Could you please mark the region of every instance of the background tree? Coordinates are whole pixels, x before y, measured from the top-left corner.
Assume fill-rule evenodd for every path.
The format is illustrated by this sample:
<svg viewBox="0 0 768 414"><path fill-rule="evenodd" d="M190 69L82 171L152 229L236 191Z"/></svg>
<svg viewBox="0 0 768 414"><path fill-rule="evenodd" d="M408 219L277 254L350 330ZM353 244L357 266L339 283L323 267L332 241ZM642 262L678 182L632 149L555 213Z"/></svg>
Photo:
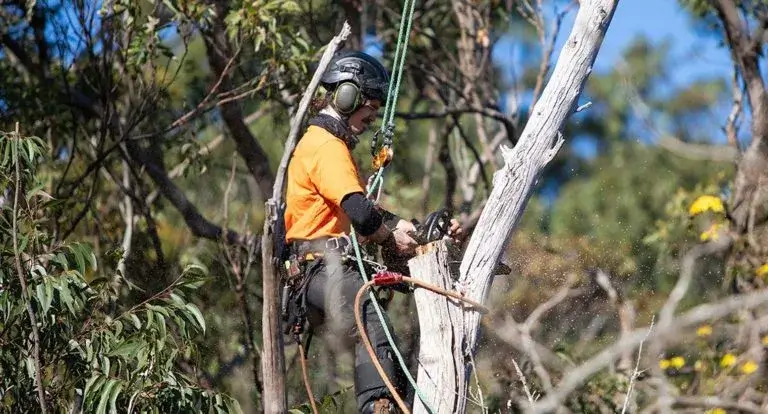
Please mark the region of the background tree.
<svg viewBox="0 0 768 414"><path fill-rule="evenodd" d="M0 130L40 137L43 154L36 158L36 176L46 194L33 210L38 232L47 236L47 245L28 244L23 251L64 252L72 271L78 259L65 246L90 245L97 265L80 274L109 307L60 312L63 332L81 329L80 312L93 312L103 322L167 289L192 264L208 270L205 288L187 291L184 302L198 305L207 327L204 335L187 323L189 337L178 342L193 353L175 358L152 379L171 372L202 396L212 389L235 397L245 412L260 412L261 287L257 229L263 228L265 192L280 156L290 114L323 47L348 19L355 34L347 46L365 46L390 68L401 4L387 0L214 2L196 1L27 2L8 0L0 5ZM762 2L685 1L702 36L717 37L734 59L734 79L702 78L681 86L673 80L681 62L667 44L637 38L609 70L593 70L580 103L593 102L565 124L563 148L543 174L504 256L513 272L494 281L476 355L478 382L469 388L474 401L495 413L530 407L522 378L535 401L565 405L576 411L646 408L763 410L763 308L745 312L749 295L763 292L766 258L764 195L765 145L760 139L760 66L764 9ZM575 1L418 2L397 119L396 158L388 172L383 201L409 217L422 218L435 208L450 207L472 230L490 191L492 174L502 165L501 144L514 147L558 55L554 45L579 6ZM341 412L351 407L351 358L317 340L309 351L314 391ZM389 308L404 350L417 368L416 312L412 298L398 295ZM10 255L5 254L1 292L14 304L14 321L25 320L27 302L41 315L36 288L24 302ZM52 410L56 401L77 402L56 390L99 373L101 362L78 371L45 371L42 380ZM288 405L307 410L294 347L286 347ZM2 372L25 396L24 408L37 403L34 380L20 364L10 364ZM144 308L138 308L141 329L127 323L111 344L158 334L146 327ZM31 324L0 330L0 341L30 340ZM30 286L44 280L62 280L63 266L41 263L50 278L27 274ZM124 402L134 377L113 375L123 385L115 404ZM96 346L94 356L110 358L110 371L127 363ZM68 336L54 333L44 319L39 333L54 343ZM10 349L3 357L26 362L28 347ZM4 408L19 400L7 384L1 389ZM370 170L366 144L355 152L367 174ZM640 355L636 378L637 346L646 336L652 317L655 323ZM13 196L10 186L0 194L4 210ZM41 364L53 361L43 339ZM718 308L738 315L717 322ZM54 296L46 316L63 309ZM714 319L689 319L700 310ZM179 328L165 315L167 332ZM33 233L24 218L22 234ZM13 234L4 227L3 241ZM662 313L673 323L663 326Z"/></svg>

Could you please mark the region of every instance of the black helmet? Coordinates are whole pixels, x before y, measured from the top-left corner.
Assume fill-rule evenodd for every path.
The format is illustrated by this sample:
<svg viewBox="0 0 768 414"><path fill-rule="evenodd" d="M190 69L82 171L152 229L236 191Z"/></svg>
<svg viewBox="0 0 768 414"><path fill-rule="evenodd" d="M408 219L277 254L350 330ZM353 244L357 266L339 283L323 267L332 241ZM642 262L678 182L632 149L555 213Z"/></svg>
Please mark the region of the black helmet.
<svg viewBox="0 0 768 414"><path fill-rule="evenodd" d="M336 54L333 58L328 68L323 75L321 82L326 89L333 90L340 83L347 81L355 84L366 98L384 101L386 100L389 86L389 75L386 69L378 60L366 53L357 51L344 51Z"/></svg>

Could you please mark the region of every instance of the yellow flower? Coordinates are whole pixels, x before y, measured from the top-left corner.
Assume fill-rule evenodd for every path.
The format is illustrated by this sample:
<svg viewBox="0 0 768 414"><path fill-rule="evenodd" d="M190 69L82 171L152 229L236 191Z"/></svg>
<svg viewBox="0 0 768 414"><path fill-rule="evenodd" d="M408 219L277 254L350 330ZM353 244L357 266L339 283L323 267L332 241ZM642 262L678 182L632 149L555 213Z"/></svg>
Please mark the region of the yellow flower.
<svg viewBox="0 0 768 414"><path fill-rule="evenodd" d="M703 241L713 240L717 240L719 231L723 227L723 224L717 223L713 223L709 229L700 234L700 240Z"/></svg>
<svg viewBox="0 0 768 414"><path fill-rule="evenodd" d="M713 408L715 409L710 409L705 412L705 414L727 414L725 410L721 408Z"/></svg>
<svg viewBox="0 0 768 414"><path fill-rule="evenodd" d="M734 365L736 361L736 356L730 353L726 353L722 358L720 362L720 366L724 368L730 367Z"/></svg>
<svg viewBox="0 0 768 414"><path fill-rule="evenodd" d="M711 326L709 325L703 325L698 328L696 332L697 336L703 337L711 335L713 331Z"/></svg>
<svg viewBox="0 0 768 414"><path fill-rule="evenodd" d="M765 264L764 264L757 269L756 270L756 274L759 278L760 277L768 276L768 263L767 263Z"/></svg>
<svg viewBox="0 0 768 414"><path fill-rule="evenodd" d="M759 368L758 364L751 360L750 360L743 363L740 368L741 372L747 375L754 373Z"/></svg>
<svg viewBox="0 0 768 414"><path fill-rule="evenodd" d="M715 213L724 213L725 211L724 206L720 198L715 196L709 195L705 195L697 198L691 205L689 209L689 213L692 217L707 211L711 211Z"/></svg>
<svg viewBox="0 0 768 414"><path fill-rule="evenodd" d="M678 369L682 368L685 364L685 359L680 356L676 356L670 359L670 365L675 368Z"/></svg>
<svg viewBox="0 0 768 414"><path fill-rule="evenodd" d="M768 346L768 335L767 335L762 338L762 343L764 346Z"/></svg>
<svg viewBox="0 0 768 414"><path fill-rule="evenodd" d="M671 360L663 359L659 361L659 367L663 370L665 370L669 368L671 364L670 361Z"/></svg>

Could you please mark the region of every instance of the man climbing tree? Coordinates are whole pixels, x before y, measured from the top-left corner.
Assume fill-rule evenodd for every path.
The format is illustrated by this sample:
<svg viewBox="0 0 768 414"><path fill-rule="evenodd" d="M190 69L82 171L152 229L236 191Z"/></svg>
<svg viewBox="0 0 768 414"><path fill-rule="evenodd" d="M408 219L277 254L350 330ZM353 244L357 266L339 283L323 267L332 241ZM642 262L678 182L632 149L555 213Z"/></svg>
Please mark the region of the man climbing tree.
<svg viewBox="0 0 768 414"><path fill-rule="evenodd" d="M355 344L355 390L358 408L363 413L393 413L395 408L385 383L377 371L368 352L360 341L355 326L353 305L355 296L365 282L353 255L353 240L348 236L352 227L362 242L379 244L391 254L404 258L413 257L418 242L411 236L416 230L414 224L382 209L367 197L364 182L350 153L359 141L358 136L367 130L388 94L389 74L382 64L369 55L361 52L347 51L336 55L321 80L326 91L325 95L313 104L317 115L310 119L308 128L295 149L288 168L285 221L288 251L286 287L283 294L283 316L287 321L286 326L298 339L307 319L311 329L324 322L334 338L347 348ZM378 316L370 298L362 304L363 319L376 356L390 379L401 384L402 373L396 364L393 347L385 334L383 324L389 323ZM379 267L370 257L363 256L366 274ZM459 226L455 221L448 235L460 237Z"/></svg>

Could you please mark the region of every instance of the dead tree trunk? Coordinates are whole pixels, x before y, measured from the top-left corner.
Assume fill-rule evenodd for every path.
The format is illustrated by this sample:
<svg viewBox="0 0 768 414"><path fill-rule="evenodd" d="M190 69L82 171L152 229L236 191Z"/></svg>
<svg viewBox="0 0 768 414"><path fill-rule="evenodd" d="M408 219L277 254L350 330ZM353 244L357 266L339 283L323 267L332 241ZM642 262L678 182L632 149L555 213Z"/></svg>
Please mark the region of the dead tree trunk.
<svg viewBox="0 0 768 414"><path fill-rule="evenodd" d="M265 204L266 215L262 240L263 295L262 334L263 345L262 358L262 370L264 390L263 399L264 413L281 414L287 412L282 331L280 327L279 313L280 283L278 277L277 264L274 257L274 244L275 230L282 216L277 213L282 210L284 185L288 164L296 144L304 116L319 84L323 73L330 63L334 53L338 50L350 34L350 25L345 22L340 33L331 40L321 59L310 83L306 89L291 123L290 129L276 177L272 197Z"/></svg>
<svg viewBox="0 0 768 414"><path fill-rule="evenodd" d="M555 155L564 142L560 131L568 117L573 113L614 12L618 0L582 0L572 31L562 50L551 78L538 101L517 145L513 148L503 147L502 154L506 165L494 174L492 191L468 245L460 266L457 280L452 277L448 269L447 250L439 246L426 254L411 260L409 266L413 277L458 290L464 295L481 303L485 302L497 265L506 249L541 172ZM421 332L418 384L436 413L465 413L470 365L475 354L479 328L480 314L448 299L427 293L419 293L415 299L421 302L419 309ZM426 413L427 409L417 398L414 402L414 413ZM428 296L429 300L418 299L422 295Z"/></svg>

